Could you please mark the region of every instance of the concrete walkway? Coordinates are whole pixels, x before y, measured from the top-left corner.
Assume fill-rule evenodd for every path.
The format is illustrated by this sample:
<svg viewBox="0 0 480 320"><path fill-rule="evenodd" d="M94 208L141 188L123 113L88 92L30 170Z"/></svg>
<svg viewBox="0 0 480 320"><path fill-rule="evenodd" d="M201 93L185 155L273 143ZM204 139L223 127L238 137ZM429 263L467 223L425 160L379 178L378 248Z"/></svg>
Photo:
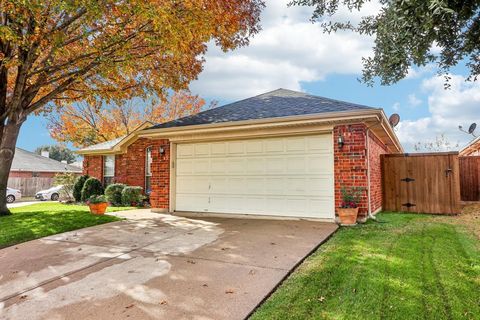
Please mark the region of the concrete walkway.
<svg viewBox="0 0 480 320"><path fill-rule="evenodd" d="M127 216L127 220L65 233L37 240L0 250L0 319L225 319L244 319L287 274L303 258L337 229L336 225L318 222L213 218L191 219L151 213L147 210L135 210L116 214Z"/></svg>

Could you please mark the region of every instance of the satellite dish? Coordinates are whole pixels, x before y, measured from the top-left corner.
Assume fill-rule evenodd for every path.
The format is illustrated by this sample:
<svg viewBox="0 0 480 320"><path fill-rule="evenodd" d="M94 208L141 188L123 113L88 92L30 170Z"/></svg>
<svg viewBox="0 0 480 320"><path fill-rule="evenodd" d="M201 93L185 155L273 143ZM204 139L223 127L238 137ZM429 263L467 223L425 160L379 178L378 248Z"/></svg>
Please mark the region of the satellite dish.
<svg viewBox="0 0 480 320"><path fill-rule="evenodd" d="M473 133L475 130L477 125L475 124L477 123L472 123L469 128L468 131L469 134L473 134Z"/></svg>
<svg viewBox="0 0 480 320"><path fill-rule="evenodd" d="M400 120L400 116L396 113L392 114L389 118L389 122L390 124L393 128L397 126Z"/></svg>

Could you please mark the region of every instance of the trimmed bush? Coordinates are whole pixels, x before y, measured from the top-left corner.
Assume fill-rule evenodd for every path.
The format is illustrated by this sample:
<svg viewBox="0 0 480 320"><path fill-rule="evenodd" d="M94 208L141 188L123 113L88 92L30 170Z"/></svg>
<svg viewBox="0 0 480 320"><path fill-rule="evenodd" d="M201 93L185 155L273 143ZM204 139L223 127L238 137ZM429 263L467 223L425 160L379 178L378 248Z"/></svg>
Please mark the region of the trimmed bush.
<svg viewBox="0 0 480 320"><path fill-rule="evenodd" d="M111 203L111 205L116 206L121 206L122 204L122 192L126 186L125 184L117 183L113 184L109 184L105 190L105 194L107 201Z"/></svg>
<svg viewBox="0 0 480 320"><path fill-rule="evenodd" d="M90 179L89 175L81 175L83 176L79 176L76 180L73 189L73 196L76 202L80 202L82 199L82 190L85 182L89 177Z"/></svg>
<svg viewBox="0 0 480 320"><path fill-rule="evenodd" d="M122 194L122 201L123 205L128 206L135 205L139 205L142 201L144 197L143 198L142 192L143 188L136 186L127 186L123 189Z"/></svg>
<svg viewBox="0 0 480 320"><path fill-rule="evenodd" d="M92 195L103 195L104 191L103 187L101 183L98 179L91 177L86 180L82 189L81 196L81 200L84 202L89 199Z"/></svg>

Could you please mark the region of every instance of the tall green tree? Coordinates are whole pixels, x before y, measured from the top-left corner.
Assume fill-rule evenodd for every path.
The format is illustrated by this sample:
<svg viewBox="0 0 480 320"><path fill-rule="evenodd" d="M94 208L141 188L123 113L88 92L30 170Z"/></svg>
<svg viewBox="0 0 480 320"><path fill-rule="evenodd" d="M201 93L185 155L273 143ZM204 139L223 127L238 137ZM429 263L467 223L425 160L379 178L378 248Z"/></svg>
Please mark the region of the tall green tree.
<svg viewBox="0 0 480 320"><path fill-rule="evenodd" d="M35 149L35 153L39 154L43 151L48 151L49 153L49 158L59 161L65 161L70 164L76 161L77 157L73 151L63 146L59 145L44 145Z"/></svg>
<svg viewBox="0 0 480 320"><path fill-rule="evenodd" d="M446 83L448 87L448 71L460 62L465 61L470 71L469 80L476 80L480 72L480 1L476 0L379 0L382 8L375 14L362 17L359 23L354 24L350 21L338 20L340 7L346 7L351 11L360 11L369 0L293 0L292 5L311 6L316 7L311 20L322 23L325 32L335 32L339 30L351 30L360 34L374 36L375 40L373 56L362 58L364 67L362 80L371 86L377 77L383 85L396 83L407 75L411 66L423 66L432 63L437 65L439 73L446 76Z"/></svg>
<svg viewBox="0 0 480 320"><path fill-rule="evenodd" d="M119 104L134 97L144 98L165 96L166 92L187 89L188 84L201 72L208 43L213 41L224 50L234 49L247 44L251 36L259 31L260 13L264 5L262 0L236 0L222 1L212 0L166 1L150 0L0 0L0 195L4 194L19 132L27 117L34 113L61 112L64 105L84 101L101 106L113 102ZM0 214L9 214L4 197L0 197Z"/></svg>

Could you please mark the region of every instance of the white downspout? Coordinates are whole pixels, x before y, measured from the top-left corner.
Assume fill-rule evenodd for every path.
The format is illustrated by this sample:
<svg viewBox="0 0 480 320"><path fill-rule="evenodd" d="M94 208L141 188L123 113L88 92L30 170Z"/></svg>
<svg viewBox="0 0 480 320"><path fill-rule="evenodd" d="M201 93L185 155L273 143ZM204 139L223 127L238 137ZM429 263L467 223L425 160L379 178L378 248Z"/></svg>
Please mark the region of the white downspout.
<svg viewBox="0 0 480 320"><path fill-rule="evenodd" d="M367 159L367 188L368 208L368 215L367 219L370 218L375 220L376 219L371 210L371 183L370 178L371 180L370 171L370 151L369 133L370 129L368 128L367 127L366 133L367 155L366 153Z"/></svg>

